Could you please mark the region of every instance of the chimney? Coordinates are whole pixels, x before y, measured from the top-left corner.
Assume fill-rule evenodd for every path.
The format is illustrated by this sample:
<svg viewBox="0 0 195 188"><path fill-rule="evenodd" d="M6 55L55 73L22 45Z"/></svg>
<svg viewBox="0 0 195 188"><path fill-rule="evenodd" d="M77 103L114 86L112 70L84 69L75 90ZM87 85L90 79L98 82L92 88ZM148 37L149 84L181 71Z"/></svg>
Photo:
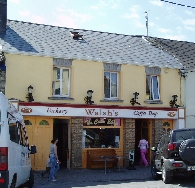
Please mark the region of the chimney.
<svg viewBox="0 0 195 188"><path fill-rule="evenodd" d="M7 17L7 0L0 0L0 34L5 34L6 33L6 29Z"/></svg>

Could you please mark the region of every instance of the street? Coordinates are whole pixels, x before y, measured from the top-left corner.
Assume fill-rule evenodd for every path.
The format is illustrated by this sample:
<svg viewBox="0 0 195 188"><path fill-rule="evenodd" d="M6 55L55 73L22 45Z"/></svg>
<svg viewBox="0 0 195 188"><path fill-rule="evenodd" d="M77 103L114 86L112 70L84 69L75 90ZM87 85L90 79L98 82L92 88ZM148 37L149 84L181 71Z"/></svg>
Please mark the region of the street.
<svg viewBox="0 0 195 188"><path fill-rule="evenodd" d="M120 173L111 169L106 175L103 170L97 169L99 170L90 170L86 169L76 170L60 169L56 176L57 180L56 182L48 182L47 175L42 178L40 172L35 172L35 183L34 188L81 188L79 187L92 188L96 187L101 188L119 188L117 187L125 188L129 187L136 188L179 188L187 188L192 187L190 188L195 188L195 178L189 178L181 176L174 177L172 184L164 184L161 179L156 181L152 179L150 171L150 167L146 167L148 168L138 166L135 170L130 170L123 168Z"/></svg>

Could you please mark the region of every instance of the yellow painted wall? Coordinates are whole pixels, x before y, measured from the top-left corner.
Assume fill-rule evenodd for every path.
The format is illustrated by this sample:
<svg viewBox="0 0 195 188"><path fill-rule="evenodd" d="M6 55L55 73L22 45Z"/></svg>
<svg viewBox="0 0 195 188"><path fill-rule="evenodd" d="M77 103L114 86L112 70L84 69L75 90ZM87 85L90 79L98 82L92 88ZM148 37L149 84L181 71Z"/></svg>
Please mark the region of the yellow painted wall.
<svg viewBox="0 0 195 188"><path fill-rule="evenodd" d="M27 88L30 84L34 87L33 92L33 96L36 102L65 103L80 104L84 104L84 99L87 95L87 90L91 89L94 91L93 96L94 104L109 105L127 105L131 106L130 99L133 98L133 94L136 90L139 94L138 102L143 106L162 107L170 107L169 102L174 94L178 95L178 103L179 105L181 96L180 85L180 76L177 69L161 69L160 84L160 92L162 104L148 104L144 103L146 96L145 97L146 80L145 67L133 65L121 65L120 79L119 83L120 87L119 92L119 99L125 101L121 102L99 102L104 99L104 67L103 63L99 62L73 60L71 70L71 93L70 97L74 98L74 100L50 100L47 98L52 96L53 58L31 56L17 55L12 55L6 54L6 96L9 98L16 98L23 101L26 101Z"/></svg>
<svg viewBox="0 0 195 188"><path fill-rule="evenodd" d="M181 92L180 79L180 75L178 73L178 69L162 69L161 72L161 78L162 76L161 83L161 91L160 91L163 104L163 106L168 106L169 108L169 101L173 99L172 96L174 95L178 95L177 102L177 104L181 105Z"/></svg>
<svg viewBox="0 0 195 188"><path fill-rule="evenodd" d="M29 84L33 86L33 96L36 102L43 102L48 101L47 99L51 90L51 85L52 81L51 74L52 74L53 62L52 58L40 57L33 56L15 55L6 55L6 88L5 93L8 98L15 98L19 99L23 101L27 101L25 97L28 92L27 88L28 88Z"/></svg>

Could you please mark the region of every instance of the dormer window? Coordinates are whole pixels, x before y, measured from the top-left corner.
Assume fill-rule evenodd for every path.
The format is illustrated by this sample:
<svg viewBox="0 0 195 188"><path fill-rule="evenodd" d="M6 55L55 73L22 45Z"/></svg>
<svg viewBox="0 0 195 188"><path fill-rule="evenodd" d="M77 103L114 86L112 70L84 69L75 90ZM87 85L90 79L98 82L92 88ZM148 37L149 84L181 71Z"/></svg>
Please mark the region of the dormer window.
<svg viewBox="0 0 195 188"><path fill-rule="evenodd" d="M77 32L71 31L71 36L72 36L74 40L83 40L83 35L80 35L79 32Z"/></svg>

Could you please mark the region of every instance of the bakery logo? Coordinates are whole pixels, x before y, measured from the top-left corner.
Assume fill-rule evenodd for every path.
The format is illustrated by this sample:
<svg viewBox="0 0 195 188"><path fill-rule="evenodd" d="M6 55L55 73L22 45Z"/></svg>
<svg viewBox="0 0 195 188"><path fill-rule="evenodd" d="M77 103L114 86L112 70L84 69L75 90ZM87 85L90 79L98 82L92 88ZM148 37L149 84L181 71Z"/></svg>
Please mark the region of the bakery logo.
<svg viewBox="0 0 195 188"><path fill-rule="evenodd" d="M176 113L174 112L170 112L167 114L169 117L173 117L176 116Z"/></svg>
<svg viewBox="0 0 195 188"><path fill-rule="evenodd" d="M27 107L24 108L23 109L22 107L21 112L26 113L31 113L32 111L32 109Z"/></svg>

